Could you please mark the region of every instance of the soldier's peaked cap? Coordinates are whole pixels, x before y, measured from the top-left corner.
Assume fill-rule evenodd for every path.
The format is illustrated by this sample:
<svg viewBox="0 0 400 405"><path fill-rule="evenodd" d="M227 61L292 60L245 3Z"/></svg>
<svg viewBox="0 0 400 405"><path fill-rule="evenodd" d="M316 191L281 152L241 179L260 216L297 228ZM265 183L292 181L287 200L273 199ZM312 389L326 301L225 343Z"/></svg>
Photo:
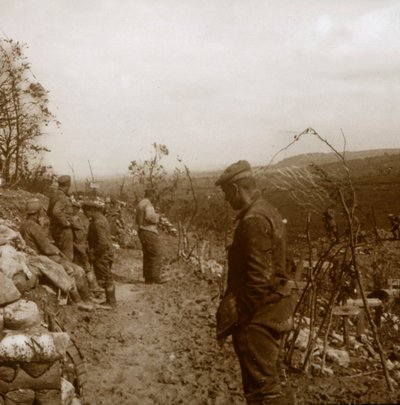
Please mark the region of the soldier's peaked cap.
<svg viewBox="0 0 400 405"><path fill-rule="evenodd" d="M66 185L71 183L71 176L67 175L61 175L60 177L59 175L57 182L58 180L58 184L62 186L62 185Z"/></svg>
<svg viewBox="0 0 400 405"><path fill-rule="evenodd" d="M227 167L217 180L215 184L217 186L221 186L227 183L233 182L242 178L252 177L253 173L250 165L248 161L244 160L240 160Z"/></svg>

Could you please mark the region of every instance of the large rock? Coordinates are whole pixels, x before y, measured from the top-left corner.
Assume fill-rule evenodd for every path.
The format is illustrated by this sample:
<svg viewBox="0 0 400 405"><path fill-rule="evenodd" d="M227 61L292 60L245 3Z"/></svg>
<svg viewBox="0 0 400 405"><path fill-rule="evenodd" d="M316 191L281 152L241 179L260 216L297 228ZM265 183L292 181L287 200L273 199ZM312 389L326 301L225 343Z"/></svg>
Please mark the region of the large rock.
<svg viewBox="0 0 400 405"><path fill-rule="evenodd" d="M342 350L329 347L328 349L327 347L326 354L327 358L343 367L348 367L350 363L350 358L349 354L346 350Z"/></svg>
<svg viewBox="0 0 400 405"><path fill-rule="evenodd" d="M75 389L72 383L71 383L67 380L63 378L62 377L61 384L61 399L62 399L61 403L64 405L71 405L73 400L75 396Z"/></svg>
<svg viewBox="0 0 400 405"><path fill-rule="evenodd" d="M300 330L295 343L295 347L301 350L305 350L307 347L309 339L310 334L310 330L308 329L300 329Z"/></svg>
<svg viewBox="0 0 400 405"><path fill-rule="evenodd" d="M32 377L23 370L19 368L13 381L9 383L1 381L0 386L0 394L4 395L8 392L24 389L29 389L37 391L42 390L57 390L59 394L59 402L56 404L61 404L61 367L60 362L57 361L52 364L43 374L37 377ZM55 402L42 402L36 401L35 404L53 404Z"/></svg>
<svg viewBox="0 0 400 405"><path fill-rule="evenodd" d="M21 275L28 280L34 278L34 274L31 272L26 263L26 255L22 252L18 252L13 246L9 245L0 246L0 271L12 280L16 275ZM33 286L35 281L33 280Z"/></svg>
<svg viewBox="0 0 400 405"><path fill-rule="evenodd" d="M74 281L72 279L67 273L62 265L57 263L49 258L45 256L29 256L28 261L29 267L35 271L37 271L48 278L57 288L61 289L64 293L68 293L74 285Z"/></svg>
<svg viewBox="0 0 400 405"><path fill-rule="evenodd" d="M0 342L0 362L30 362L34 361L41 362L46 362L55 361L62 358L65 354L70 341L69 334L62 332L58 333L26 334L7 334Z"/></svg>
<svg viewBox="0 0 400 405"><path fill-rule="evenodd" d="M0 273L0 306L3 306L8 304L17 300L21 297L20 293L10 278L9 278L1 272Z"/></svg>
<svg viewBox="0 0 400 405"><path fill-rule="evenodd" d="M0 224L0 245L3 245L10 242L15 239L19 237L19 233L13 230L7 226L3 224Z"/></svg>
<svg viewBox="0 0 400 405"><path fill-rule="evenodd" d="M27 389L19 389L7 392L4 396L4 404L7 405L29 405L33 404L33 403L35 399L35 393L33 390Z"/></svg>
<svg viewBox="0 0 400 405"><path fill-rule="evenodd" d="M3 318L4 316L4 327L8 329L15 330L23 331L35 326L39 326L41 322L41 316L38 307L34 301L19 300L15 302L6 306L4 309Z"/></svg>

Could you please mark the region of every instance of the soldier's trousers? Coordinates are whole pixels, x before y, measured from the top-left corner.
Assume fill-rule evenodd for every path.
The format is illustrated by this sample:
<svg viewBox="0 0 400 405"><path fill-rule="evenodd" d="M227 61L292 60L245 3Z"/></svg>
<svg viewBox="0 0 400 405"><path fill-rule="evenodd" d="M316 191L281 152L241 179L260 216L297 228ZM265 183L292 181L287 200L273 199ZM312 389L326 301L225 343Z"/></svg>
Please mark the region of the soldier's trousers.
<svg viewBox="0 0 400 405"><path fill-rule="evenodd" d="M90 265L88 256L86 252L86 247L84 246L74 244L73 257L73 262L83 268L86 272L90 269Z"/></svg>
<svg viewBox="0 0 400 405"><path fill-rule="evenodd" d="M106 255L105 256L96 258L93 263L93 267L96 278L99 286L106 289L114 285L113 278L111 270L112 268L113 260Z"/></svg>
<svg viewBox="0 0 400 405"><path fill-rule="evenodd" d="M237 328L232 335L234 348L240 364L242 376L243 390L248 404L255 404L274 403L274 398L280 397L282 393L277 365L280 347L281 333L275 331L265 326L251 323Z"/></svg>
<svg viewBox="0 0 400 405"><path fill-rule="evenodd" d="M71 228L64 228L60 229L53 230L53 235L54 241L56 245L62 253L66 256L68 260L73 261L74 248L73 239L73 232Z"/></svg>
<svg viewBox="0 0 400 405"><path fill-rule="evenodd" d="M156 281L160 278L161 260L161 245L159 235L153 232L144 230L139 230L138 234L141 242L143 254L143 276L146 282Z"/></svg>

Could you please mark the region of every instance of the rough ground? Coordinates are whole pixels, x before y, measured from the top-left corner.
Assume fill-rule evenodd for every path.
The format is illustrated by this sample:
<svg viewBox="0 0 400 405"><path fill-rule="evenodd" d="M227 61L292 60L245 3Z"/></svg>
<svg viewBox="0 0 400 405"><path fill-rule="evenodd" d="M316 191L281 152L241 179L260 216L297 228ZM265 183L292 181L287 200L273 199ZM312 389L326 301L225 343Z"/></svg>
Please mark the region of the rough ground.
<svg viewBox="0 0 400 405"><path fill-rule="evenodd" d="M226 405L245 404L241 391L240 373L230 342L220 349L215 340L215 314L219 290L216 276L200 273L197 268L183 262L173 264L173 259L176 254L176 240L167 237L164 241L166 262L163 273L171 280L167 284L158 286L143 284L141 274L141 250L118 250L113 270L117 286L118 307L113 311L97 310L91 313L78 311L72 306L63 307L58 316L63 325L75 339L87 361L86 404L94 405L127 404L131 405L162 404ZM307 376L287 372L289 385L295 388L299 404L371 404L400 403L400 389L390 396L375 359L353 356L348 369L330 364L335 373L333 377ZM400 241L390 241L378 250L375 259L371 254L359 259L366 269L370 261L383 257L388 264L383 267L388 276L400 278ZM17 226L23 213L23 203L31 194L18 190L0 193L0 217L13 221ZM400 361L399 317L382 332L387 351L393 361ZM400 369L391 372L393 378L400 384ZM45 196L35 195L42 199L45 207Z"/></svg>
<svg viewBox="0 0 400 405"><path fill-rule="evenodd" d="M163 272L171 281L163 285L144 285L141 275L141 251L120 250L114 268L115 277L117 281L117 308L111 311L97 310L93 313L77 312L71 307L67 307L64 323L74 336L87 359L88 367L88 382L86 392L86 403L93 405L107 405L115 403L128 405L173 404L245 404L241 391L240 372L229 341L221 350L214 338L214 316L217 302L218 286L212 276L199 274L195 268L181 263L166 265ZM335 370L335 377L310 377L288 374L288 384L295 388L300 404L398 403L400 394L390 397L381 374L375 373L354 378L360 372L353 369ZM371 370L366 363L365 371Z"/></svg>
<svg viewBox="0 0 400 405"><path fill-rule="evenodd" d="M165 270L165 275L172 281L163 285L144 285L141 275L141 251L120 251L114 270L117 278L117 309L110 311L98 310L94 313L75 312L72 308L66 308L67 314L64 323L78 342L88 362L88 372L87 403L108 405L113 403L124 404L244 404L240 387L240 375L230 347L221 350L214 339L214 324L215 304L211 297L218 294L218 287L209 284L208 278L195 275L193 268L177 265L170 265Z"/></svg>

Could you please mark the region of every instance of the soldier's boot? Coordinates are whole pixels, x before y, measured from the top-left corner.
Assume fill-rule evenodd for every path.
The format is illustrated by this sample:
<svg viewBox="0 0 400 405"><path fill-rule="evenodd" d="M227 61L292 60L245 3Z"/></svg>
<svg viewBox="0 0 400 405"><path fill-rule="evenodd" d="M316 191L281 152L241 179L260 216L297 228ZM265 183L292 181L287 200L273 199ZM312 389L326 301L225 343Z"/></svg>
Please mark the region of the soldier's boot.
<svg viewBox="0 0 400 405"><path fill-rule="evenodd" d="M88 303L92 303L91 298L91 296L88 282L85 276L81 278L77 284L77 289L81 298L83 302Z"/></svg>
<svg viewBox="0 0 400 405"><path fill-rule="evenodd" d="M114 307L116 306L116 304L115 287L116 286L112 285L105 288L106 299L105 303L107 306Z"/></svg>
<svg viewBox="0 0 400 405"><path fill-rule="evenodd" d="M260 405L297 405L297 400L296 395L294 390L290 389L286 389L281 395L273 395L272 394L270 398L266 397L262 402L255 402Z"/></svg>
<svg viewBox="0 0 400 405"><path fill-rule="evenodd" d="M87 279L90 291L92 292L94 296L96 296L104 292L104 289L103 289L98 285L96 277L93 271L94 270L89 270L86 274Z"/></svg>
<svg viewBox="0 0 400 405"><path fill-rule="evenodd" d="M85 302L81 297L78 291L74 288L70 290L69 294L73 303L80 309L87 311L91 311L94 309L94 305L93 304L89 302Z"/></svg>

